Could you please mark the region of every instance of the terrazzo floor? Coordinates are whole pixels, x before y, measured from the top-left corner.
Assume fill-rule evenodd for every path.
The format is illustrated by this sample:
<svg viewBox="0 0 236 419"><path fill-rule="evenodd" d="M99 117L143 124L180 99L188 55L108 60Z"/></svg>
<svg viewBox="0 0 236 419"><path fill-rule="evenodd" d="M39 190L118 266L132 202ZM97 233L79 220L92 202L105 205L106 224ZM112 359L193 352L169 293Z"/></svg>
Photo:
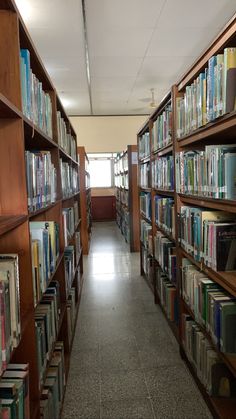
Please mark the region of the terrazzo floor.
<svg viewBox="0 0 236 419"><path fill-rule="evenodd" d="M152 293L139 273L139 253L131 254L115 223L94 223L89 256L84 258L85 271L83 291L72 351L70 369L64 404L63 419L187 419L213 418L210 413L184 363L180 357L177 343L159 307L154 305Z"/></svg>

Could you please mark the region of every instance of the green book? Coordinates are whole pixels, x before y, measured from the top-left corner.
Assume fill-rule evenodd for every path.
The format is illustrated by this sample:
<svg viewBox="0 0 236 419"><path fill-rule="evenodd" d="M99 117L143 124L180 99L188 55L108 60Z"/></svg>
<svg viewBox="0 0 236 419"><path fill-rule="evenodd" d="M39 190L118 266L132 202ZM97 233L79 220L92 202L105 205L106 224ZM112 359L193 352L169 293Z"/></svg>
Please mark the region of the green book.
<svg viewBox="0 0 236 419"><path fill-rule="evenodd" d="M220 338L220 348L222 352L227 353L236 353L236 303L232 301L233 302L220 302L220 322L221 326L220 331L221 329Z"/></svg>

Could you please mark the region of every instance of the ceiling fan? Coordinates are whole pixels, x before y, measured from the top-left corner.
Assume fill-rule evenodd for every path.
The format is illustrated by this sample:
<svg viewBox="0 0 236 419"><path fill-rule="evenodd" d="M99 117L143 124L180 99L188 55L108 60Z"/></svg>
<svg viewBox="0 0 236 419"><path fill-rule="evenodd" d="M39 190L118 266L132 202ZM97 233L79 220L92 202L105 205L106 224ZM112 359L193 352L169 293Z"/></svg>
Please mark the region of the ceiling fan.
<svg viewBox="0 0 236 419"><path fill-rule="evenodd" d="M149 104L142 108L139 108L132 110L138 112L140 111L145 110L147 111L148 107L150 111L150 112L155 108L157 108L158 104L155 100L154 92L154 88L152 88L150 89L151 93L151 98L150 96L148 97L139 99L140 102L143 102Z"/></svg>

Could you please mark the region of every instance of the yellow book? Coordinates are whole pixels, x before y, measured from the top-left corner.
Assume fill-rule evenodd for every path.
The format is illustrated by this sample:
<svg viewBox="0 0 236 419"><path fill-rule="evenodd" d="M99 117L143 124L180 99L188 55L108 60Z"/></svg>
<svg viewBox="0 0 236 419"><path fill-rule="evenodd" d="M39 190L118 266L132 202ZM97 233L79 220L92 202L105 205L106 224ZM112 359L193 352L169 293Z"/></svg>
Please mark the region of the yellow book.
<svg viewBox="0 0 236 419"><path fill-rule="evenodd" d="M236 47L233 47L229 48L225 48L224 51L224 63L223 82L223 112L225 113L227 110L227 103L226 105L227 99L227 79L228 71L231 69L236 69Z"/></svg>

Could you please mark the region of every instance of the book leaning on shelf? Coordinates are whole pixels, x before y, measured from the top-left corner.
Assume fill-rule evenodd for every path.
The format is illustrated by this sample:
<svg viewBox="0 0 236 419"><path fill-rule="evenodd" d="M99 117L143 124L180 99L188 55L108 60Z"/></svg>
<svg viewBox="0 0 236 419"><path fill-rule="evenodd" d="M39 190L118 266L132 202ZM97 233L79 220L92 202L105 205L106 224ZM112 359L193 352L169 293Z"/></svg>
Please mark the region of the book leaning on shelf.
<svg viewBox="0 0 236 419"><path fill-rule="evenodd" d="M236 302L234 298L215 282L211 280L202 272L196 269L185 257L182 261L182 297L193 312L196 320L199 324L203 325L211 337L213 342L221 352L225 353L236 354L236 330L235 326L236 318Z"/></svg>
<svg viewBox="0 0 236 419"><path fill-rule="evenodd" d="M51 161L51 153L48 151L25 151L26 167L27 182L28 204L28 211L35 211L45 207L56 201L57 195L57 173L56 169L54 165Z"/></svg>
<svg viewBox="0 0 236 419"><path fill-rule="evenodd" d="M65 388L65 368L64 351L64 347L63 342L55 342L54 350L48 367L42 391L41 395L40 404L40 417L43 419L49 419L53 418L58 419L60 416L60 412L62 405Z"/></svg>
<svg viewBox="0 0 236 419"><path fill-rule="evenodd" d="M236 223L234 220L233 215L222 211L211 211L202 209L202 208L182 206L180 216L180 241L181 245L187 253L191 254L198 263L202 261L209 267L216 271L234 271L236 268Z"/></svg>
<svg viewBox="0 0 236 419"><path fill-rule="evenodd" d="M17 347L20 341L21 334L20 311L19 275L18 258L18 254L0 254L0 305L1 311L0 332L0 373L7 368L13 349Z"/></svg>
<svg viewBox="0 0 236 419"><path fill-rule="evenodd" d="M217 353L209 341L205 336L195 321L189 315L183 314L182 317L183 342L182 343L185 349L188 358L196 371L198 377L206 389L210 396L215 397L235 398L236 394L236 380L232 373L222 361Z"/></svg>
<svg viewBox="0 0 236 419"><path fill-rule="evenodd" d="M52 139L52 104L51 100L50 95L43 90L42 84L32 72L31 68L30 59L30 54L29 50L25 49L21 49L20 54L21 87L22 95L23 112L26 117L32 121L38 127L43 131Z"/></svg>
<svg viewBox="0 0 236 419"><path fill-rule="evenodd" d="M176 153L175 159L176 165L176 188L178 193L203 196L215 198L234 200L236 199L236 144L228 145L222 144L224 145L216 145L206 146L204 151L191 151Z"/></svg>
<svg viewBox="0 0 236 419"><path fill-rule="evenodd" d="M32 272L33 276L34 296L34 304L36 305L41 298L48 285L51 275L54 272L59 254L59 226L56 222L52 221L40 221L36 222L30 222L29 227L30 225L32 260Z"/></svg>
<svg viewBox="0 0 236 419"><path fill-rule="evenodd" d="M236 110L236 47L224 48L224 53L213 56L208 60L208 67L202 72L198 76L191 85L186 86L184 96L176 98L177 114L177 138L180 138L191 133L198 128L203 126L221 116L225 114Z"/></svg>
<svg viewBox="0 0 236 419"><path fill-rule="evenodd" d="M19 418L30 419L29 396L29 364L8 364L6 369L2 375L0 382L0 417L4 419Z"/></svg>

